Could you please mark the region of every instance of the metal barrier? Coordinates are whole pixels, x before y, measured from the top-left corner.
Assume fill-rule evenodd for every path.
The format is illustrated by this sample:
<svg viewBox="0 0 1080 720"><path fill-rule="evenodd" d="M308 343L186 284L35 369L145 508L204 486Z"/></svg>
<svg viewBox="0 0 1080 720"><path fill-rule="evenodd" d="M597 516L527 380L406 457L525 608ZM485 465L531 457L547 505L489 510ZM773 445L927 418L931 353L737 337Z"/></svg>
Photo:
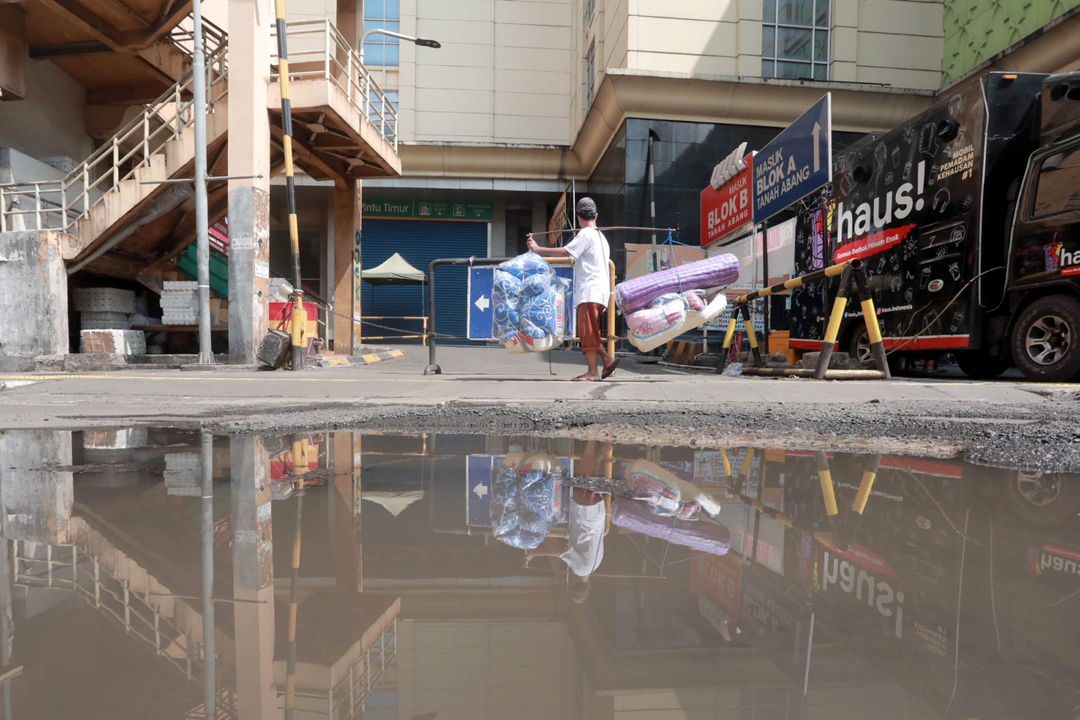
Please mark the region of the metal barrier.
<svg viewBox="0 0 1080 720"><path fill-rule="evenodd" d="M428 272L429 309L427 339L429 350L429 363L424 370L424 375L441 374L442 371L436 360L436 335L435 269L440 266L495 266L514 258L481 258L469 257L467 258L444 258L431 261ZM609 260L609 272L611 291L607 313L607 350L609 355L615 357L615 267L613 262ZM551 265L573 265L573 258L545 258Z"/></svg>
<svg viewBox="0 0 1080 720"><path fill-rule="evenodd" d="M742 315L748 339L757 367L743 368L742 373L749 375L811 377L817 379L890 379L891 375L886 358L875 308L867 286L865 270L861 260L856 259L824 268L739 297L733 305L717 368L719 374L726 366L736 328L738 316ZM797 288L814 282L824 282L839 275L840 279L816 368L761 368L762 360L749 310L749 302L786 290ZM862 313L870 342L871 354L876 369L849 370L828 368L847 305L849 287L853 279L861 305Z"/></svg>
<svg viewBox="0 0 1080 720"><path fill-rule="evenodd" d="M421 339L425 346L428 341L428 330L429 318L425 316L361 316L361 332L356 342L362 345L364 341L379 340L392 340ZM422 334L410 334L377 336L363 335L362 331L363 323L367 323L383 330L392 330L396 329L386 325L382 325L369 321L391 321L389 320L418 321L422 324Z"/></svg>

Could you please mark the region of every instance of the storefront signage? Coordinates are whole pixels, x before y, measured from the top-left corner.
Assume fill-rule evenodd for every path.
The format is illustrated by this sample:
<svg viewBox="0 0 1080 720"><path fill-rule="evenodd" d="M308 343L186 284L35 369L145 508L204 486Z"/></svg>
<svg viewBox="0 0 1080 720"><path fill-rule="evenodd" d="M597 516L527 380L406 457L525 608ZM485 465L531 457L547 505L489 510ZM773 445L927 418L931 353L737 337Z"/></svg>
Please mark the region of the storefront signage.
<svg viewBox="0 0 1080 720"><path fill-rule="evenodd" d="M418 199L402 199L398 200L365 200L363 204L363 217L372 218L395 218L428 220L483 221L490 222L493 218L493 207L491 203L440 201Z"/></svg>
<svg viewBox="0 0 1080 720"><path fill-rule="evenodd" d="M832 168L831 125L831 94L827 93L824 97L762 149L754 160L754 211L753 218L756 223L764 222L777 213L829 182Z"/></svg>
<svg viewBox="0 0 1080 720"><path fill-rule="evenodd" d="M701 215L701 246L708 246L751 221L753 208L752 166L754 154L748 154L742 159L747 168L736 173L730 180L716 188L711 185L702 190L700 195Z"/></svg>

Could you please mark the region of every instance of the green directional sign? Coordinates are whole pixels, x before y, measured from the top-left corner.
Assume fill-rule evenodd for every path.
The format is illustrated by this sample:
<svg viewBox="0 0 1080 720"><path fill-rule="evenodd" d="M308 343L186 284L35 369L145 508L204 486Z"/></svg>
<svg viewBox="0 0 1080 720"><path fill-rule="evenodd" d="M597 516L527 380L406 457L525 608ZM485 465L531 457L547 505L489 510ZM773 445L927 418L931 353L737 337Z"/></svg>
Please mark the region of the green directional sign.
<svg viewBox="0 0 1080 720"><path fill-rule="evenodd" d="M363 204L363 216L370 218L388 218L475 221L490 222L493 218L493 207L491 203L444 200L410 199L392 200L376 200L365 200Z"/></svg>

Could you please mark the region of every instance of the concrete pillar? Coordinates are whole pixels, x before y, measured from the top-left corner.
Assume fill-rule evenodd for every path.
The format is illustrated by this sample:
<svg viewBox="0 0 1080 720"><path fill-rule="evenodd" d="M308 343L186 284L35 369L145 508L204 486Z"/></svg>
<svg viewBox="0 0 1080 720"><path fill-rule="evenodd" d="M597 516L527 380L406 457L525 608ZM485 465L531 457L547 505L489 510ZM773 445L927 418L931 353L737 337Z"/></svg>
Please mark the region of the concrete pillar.
<svg viewBox="0 0 1080 720"><path fill-rule="evenodd" d="M271 0L229 0L228 12L229 26L228 166L230 175L247 175L262 174L262 178L230 180L228 184L228 216L230 235L229 266L229 355L232 363L253 364L258 344L267 329L267 300L269 281L269 221L270 133L267 107L270 61L270 30L275 17Z"/></svg>
<svg viewBox="0 0 1080 720"><path fill-rule="evenodd" d="M497 198L493 203L493 218L490 228L489 257L502 257L508 254L507 247L514 247L514 243L507 235L506 212L507 214L506 201Z"/></svg>
<svg viewBox="0 0 1080 720"><path fill-rule="evenodd" d="M350 432L339 432L334 434L334 454L335 462L334 485L331 494L334 507L333 538L335 550L337 584L339 588L359 592L363 591L362 562L362 537L360 532L361 494L361 466L360 459L361 435Z"/></svg>
<svg viewBox="0 0 1080 720"><path fill-rule="evenodd" d="M273 667L275 632L271 495L267 453L259 439L254 437L235 437L230 439L231 487L234 530L233 565L234 621L236 686L239 717L250 718L275 717L277 704Z"/></svg>
<svg viewBox="0 0 1080 720"><path fill-rule="evenodd" d="M25 430L0 434L0 524L3 540L20 540L46 544L59 544L71 542L70 523L73 506L73 473L49 468L70 466L72 461L72 435L71 431Z"/></svg>
<svg viewBox="0 0 1080 720"><path fill-rule="evenodd" d="M333 262L334 282L334 351L338 354L353 354L360 333L361 301L362 288L360 280L362 193L362 183L358 180L345 182L345 188L335 187L333 224L334 230Z"/></svg>
<svg viewBox="0 0 1080 720"><path fill-rule="evenodd" d="M358 19L359 15L358 11L361 0L337 0L337 6L336 10L337 14L336 21L337 28L345 40L352 48L357 49L358 33L359 24Z"/></svg>
<svg viewBox="0 0 1080 720"><path fill-rule="evenodd" d="M48 231L0 232L0 288L20 290L0 292L0 371L23 371L35 369L34 357L68 353L68 299L67 276L62 257L60 234Z"/></svg>

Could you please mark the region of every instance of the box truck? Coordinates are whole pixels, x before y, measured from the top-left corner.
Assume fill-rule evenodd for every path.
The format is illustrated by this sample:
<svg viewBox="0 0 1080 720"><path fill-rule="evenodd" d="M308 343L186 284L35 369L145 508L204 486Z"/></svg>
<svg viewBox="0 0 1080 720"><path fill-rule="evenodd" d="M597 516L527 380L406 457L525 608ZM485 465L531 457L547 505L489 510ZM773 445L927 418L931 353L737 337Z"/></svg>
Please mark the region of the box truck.
<svg viewBox="0 0 1080 720"><path fill-rule="evenodd" d="M941 100L906 123L882 135L866 137L836 156L831 187L799 208L795 252L795 272L801 275L829 264L860 258L866 267L886 349L888 353L954 354L961 369L972 377L994 377L1015 364L1028 379L1069 382L1080 377L1080 71L1055 75L993 72L967 87L944 93ZM820 349L835 287L816 286L794 290L791 299L791 346L803 349ZM859 312L850 312L841 331L839 348L868 361L869 345Z"/></svg>

